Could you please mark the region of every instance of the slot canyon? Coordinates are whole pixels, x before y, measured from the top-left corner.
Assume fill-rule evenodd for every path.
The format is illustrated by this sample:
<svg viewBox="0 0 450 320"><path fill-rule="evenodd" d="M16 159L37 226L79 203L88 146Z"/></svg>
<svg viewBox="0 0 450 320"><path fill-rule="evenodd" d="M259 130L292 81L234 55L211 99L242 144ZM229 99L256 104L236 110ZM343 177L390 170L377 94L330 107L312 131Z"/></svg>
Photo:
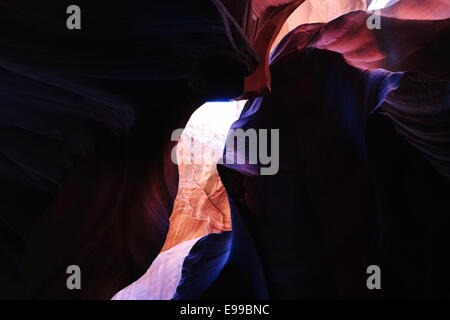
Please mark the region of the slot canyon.
<svg viewBox="0 0 450 320"><path fill-rule="evenodd" d="M66 28L67 8L74 3L63 0L0 0L0 299L115 300L208 300L229 299L274 300L321 299L449 299L450 187L450 0L187 0L109 2L104 0L76 0L81 13L79 28ZM369 290L367 267L375 265L381 270L381 290ZM81 289L68 290L68 266L77 266L81 271ZM234 132L243 132L243 148L236 147Z"/></svg>

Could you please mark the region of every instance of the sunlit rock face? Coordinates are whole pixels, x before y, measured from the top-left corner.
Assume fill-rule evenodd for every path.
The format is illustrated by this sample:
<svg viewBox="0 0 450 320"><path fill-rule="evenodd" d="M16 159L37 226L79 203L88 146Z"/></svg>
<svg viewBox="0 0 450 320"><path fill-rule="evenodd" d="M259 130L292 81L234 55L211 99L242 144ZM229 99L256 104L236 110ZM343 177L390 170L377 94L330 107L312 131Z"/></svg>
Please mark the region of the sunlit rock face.
<svg viewBox="0 0 450 320"><path fill-rule="evenodd" d="M446 19L450 17L449 9L449 3L445 0L429 0L425 1L417 0L401 0L397 1L389 1L388 5L382 11L382 15L386 16L395 17L400 19L427 20L437 20Z"/></svg>
<svg viewBox="0 0 450 320"><path fill-rule="evenodd" d="M218 175L216 167L218 161L222 156L230 125L238 118L244 102L227 102L208 103L196 110L187 124L181 136L177 146L177 156L179 172L179 188L170 220L170 228L163 251L183 241L213 233L231 230L231 221L229 204L224 187Z"/></svg>
<svg viewBox="0 0 450 320"><path fill-rule="evenodd" d="M246 95L250 97L267 94L271 89L271 75L269 69L269 56L271 51L280 40L289 32L301 25L311 23L326 23L344 14L359 10L365 11L371 7L381 11L381 16L394 17L400 19L423 20L442 20L449 17L448 8L448 2L444 0L430 0L425 2L420 0L404 0L398 1L376 0L372 1L358 0L322 0L260 1L245 1L245 11L233 10L236 20L240 21L244 31L261 59L261 63L256 71L250 76L245 79ZM225 4L234 9L237 6L229 1L224 1Z"/></svg>
<svg viewBox="0 0 450 320"><path fill-rule="evenodd" d="M199 239L199 238L181 242L159 254L145 274L139 279L114 295L113 300L169 300L173 298L182 276L182 268L185 260L192 248Z"/></svg>
<svg viewBox="0 0 450 320"><path fill-rule="evenodd" d="M358 10L366 10L367 6L366 0L306 0L291 14L284 24L279 34L274 42L273 47L288 33L297 27L304 24L319 23L326 23L344 14Z"/></svg>

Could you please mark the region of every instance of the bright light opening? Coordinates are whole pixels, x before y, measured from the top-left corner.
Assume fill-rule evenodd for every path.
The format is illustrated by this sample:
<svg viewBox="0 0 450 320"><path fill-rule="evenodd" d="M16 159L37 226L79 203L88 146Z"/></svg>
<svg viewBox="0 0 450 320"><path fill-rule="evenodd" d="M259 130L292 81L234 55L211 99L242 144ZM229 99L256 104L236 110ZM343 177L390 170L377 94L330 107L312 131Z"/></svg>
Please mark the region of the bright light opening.
<svg viewBox="0 0 450 320"><path fill-rule="evenodd" d="M204 143L209 143L215 146L219 146L223 148L225 144L225 140L228 134L229 129L233 122L237 120L244 106L246 101L231 101L227 102L208 102L204 104L195 111L187 124L183 134L186 134Z"/></svg>

